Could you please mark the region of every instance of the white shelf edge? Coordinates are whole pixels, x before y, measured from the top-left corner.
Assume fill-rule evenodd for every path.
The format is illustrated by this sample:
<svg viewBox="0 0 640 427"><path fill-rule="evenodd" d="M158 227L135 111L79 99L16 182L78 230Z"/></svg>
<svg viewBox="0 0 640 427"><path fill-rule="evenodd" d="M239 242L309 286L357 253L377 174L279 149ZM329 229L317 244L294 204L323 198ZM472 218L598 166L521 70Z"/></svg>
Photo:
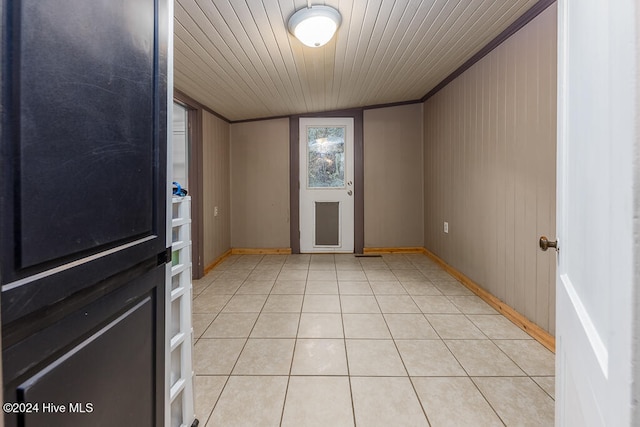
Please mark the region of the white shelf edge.
<svg viewBox="0 0 640 427"><path fill-rule="evenodd" d="M181 376L171 388L170 391L170 402L173 403L173 402L178 395L183 391L186 384L186 380L182 377Z"/></svg>
<svg viewBox="0 0 640 427"><path fill-rule="evenodd" d="M185 341L186 334L183 332L179 332L171 338L170 345L170 351L172 352L180 345Z"/></svg>
<svg viewBox="0 0 640 427"><path fill-rule="evenodd" d="M186 225L191 224L191 219L187 218L177 217L179 218L173 218L172 221L172 227L176 227Z"/></svg>
<svg viewBox="0 0 640 427"><path fill-rule="evenodd" d="M181 241L173 243L172 244L171 248L172 250L173 251L183 249L186 247L188 247L190 245L190 241Z"/></svg>
<svg viewBox="0 0 640 427"><path fill-rule="evenodd" d="M182 263L171 267L171 275L172 277L180 273L190 267L191 267L191 263L187 264Z"/></svg>
<svg viewBox="0 0 640 427"><path fill-rule="evenodd" d="M179 298L185 295L186 293L187 288L183 286L181 286L171 291L171 302L173 302Z"/></svg>

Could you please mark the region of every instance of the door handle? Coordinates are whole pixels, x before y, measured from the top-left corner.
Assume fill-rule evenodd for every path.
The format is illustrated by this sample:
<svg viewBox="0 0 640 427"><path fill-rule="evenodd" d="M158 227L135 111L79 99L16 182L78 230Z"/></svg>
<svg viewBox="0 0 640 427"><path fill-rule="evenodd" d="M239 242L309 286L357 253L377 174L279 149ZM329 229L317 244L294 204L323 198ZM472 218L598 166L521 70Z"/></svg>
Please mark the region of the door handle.
<svg viewBox="0 0 640 427"><path fill-rule="evenodd" d="M347 193L349 196L352 196L353 193L352 190L348 190Z"/></svg>
<svg viewBox="0 0 640 427"><path fill-rule="evenodd" d="M557 245L557 241L549 241L546 236L541 236L539 242L540 249L543 251L547 251L549 247L556 248L554 249L558 250Z"/></svg>

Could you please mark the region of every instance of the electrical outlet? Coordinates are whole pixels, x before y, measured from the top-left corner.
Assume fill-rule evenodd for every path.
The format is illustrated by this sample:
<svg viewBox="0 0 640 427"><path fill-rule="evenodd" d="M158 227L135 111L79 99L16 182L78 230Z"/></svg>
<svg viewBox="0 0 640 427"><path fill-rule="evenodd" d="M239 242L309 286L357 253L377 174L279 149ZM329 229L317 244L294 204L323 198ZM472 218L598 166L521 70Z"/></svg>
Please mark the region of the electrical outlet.
<svg viewBox="0 0 640 427"><path fill-rule="evenodd" d="M216 205L214 208L214 217L217 217L218 215L218 208Z"/></svg>
<svg viewBox="0 0 640 427"><path fill-rule="evenodd" d="M444 224L444 233L448 233L449 231L449 226L448 222L445 221Z"/></svg>

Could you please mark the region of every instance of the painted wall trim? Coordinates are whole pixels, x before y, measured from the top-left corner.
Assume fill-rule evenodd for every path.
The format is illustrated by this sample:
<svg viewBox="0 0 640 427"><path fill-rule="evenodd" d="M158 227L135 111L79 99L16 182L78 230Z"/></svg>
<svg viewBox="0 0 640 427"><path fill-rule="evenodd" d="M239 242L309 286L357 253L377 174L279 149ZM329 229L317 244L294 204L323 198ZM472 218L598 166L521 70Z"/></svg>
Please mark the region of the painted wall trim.
<svg viewBox="0 0 640 427"><path fill-rule="evenodd" d="M318 115L325 115L340 114L349 111L360 109L364 110L385 108L399 106L415 104L423 102L420 98L414 100L410 100L379 104L369 105L361 107L355 107L350 109L332 110L327 110L316 112L300 113L289 115L273 116L257 118L245 119L230 121L230 124L242 123L285 118L290 118L295 116L300 117L314 117Z"/></svg>
<svg viewBox="0 0 640 427"><path fill-rule="evenodd" d="M292 253L291 248L231 248L231 255L247 255L262 254L283 255L287 255Z"/></svg>
<svg viewBox="0 0 640 427"><path fill-rule="evenodd" d="M228 123L233 123L229 119L211 109L207 106L197 101L188 95L178 89L174 88L174 98L178 99L184 99L190 105L199 109L205 110L215 116Z"/></svg>
<svg viewBox="0 0 640 427"><path fill-rule="evenodd" d="M290 115L282 115L278 116L272 116L255 118L236 120L230 121L230 124L234 124L251 122L262 121L280 119L286 118L290 118L292 116Z"/></svg>
<svg viewBox="0 0 640 427"><path fill-rule="evenodd" d="M443 80L420 99L422 103L433 96L468 69L483 58L545 10L557 0L540 0L535 4L502 32L481 49L457 69Z"/></svg>
<svg viewBox="0 0 640 427"><path fill-rule="evenodd" d="M290 154L289 164L290 166L290 189L289 193L290 197L290 246L293 254L300 254L299 201L299 190L300 186L299 181L299 119L296 117L290 116L289 121L290 136L289 134Z"/></svg>
<svg viewBox="0 0 640 427"><path fill-rule="evenodd" d="M178 91L174 91L174 101L184 106L187 110L188 114L187 133L189 140L189 168L188 175L189 185L188 192L192 195L191 204L192 228L192 278L199 279L205 274L204 257L204 228L203 177L203 137L202 133L203 119L203 110L202 106L189 97Z"/></svg>
<svg viewBox="0 0 640 427"><path fill-rule="evenodd" d="M555 337L535 324L511 307L484 289L472 280L448 264L434 253L425 248L422 248L423 253L440 265L446 271L462 283L466 287L533 338L555 354Z"/></svg>
<svg viewBox="0 0 640 427"><path fill-rule="evenodd" d="M421 99L416 99L414 100L402 101L389 103L377 104L362 107L363 110L367 110L376 109L386 108L400 106L416 104L423 102Z"/></svg>
<svg viewBox="0 0 640 427"><path fill-rule="evenodd" d="M224 253L214 260L212 263L205 267L204 272L205 275L211 271L212 270L229 256L232 254L232 250L230 249Z"/></svg>

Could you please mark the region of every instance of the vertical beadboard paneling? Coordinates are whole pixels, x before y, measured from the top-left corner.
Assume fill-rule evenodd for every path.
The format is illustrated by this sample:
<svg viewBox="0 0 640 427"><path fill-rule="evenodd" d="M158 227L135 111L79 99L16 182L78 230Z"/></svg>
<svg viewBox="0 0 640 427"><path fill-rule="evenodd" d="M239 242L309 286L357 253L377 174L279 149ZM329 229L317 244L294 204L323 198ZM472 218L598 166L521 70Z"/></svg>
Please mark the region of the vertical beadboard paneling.
<svg viewBox="0 0 640 427"><path fill-rule="evenodd" d="M203 110L202 136L203 142L203 205L204 217L203 221L204 253L204 265L208 266L224 253L231 248L230 235L230 124ZM218 215L214 217L214 208L218 206Z"/></svg>
<svg viewBox="0 0 640 427"><path fill-rule="evenodd" d="M422 125L422 103L402 106L365 110L363 119L364 133L364 151L365 247L423 247L423 175L422 152L423 148Z"/></svg>
<svg viewBox="0 0 640 427"><path fill-rule="evenodd" d="M231 187L232 197L231 244L233 248L290 248L289 189L289 119L279 119L231 124Z"/></svg>
<svg viewBox="0 0 640 427"><path fill-rule="evenodd" d="M549 90L540 92L540 104L542 108L541 123L548 123L548 126L540 127L541 132L540 139L541 143L545 145L544 149L540 151L542 155L540 160L541 164L556 164L556 144L557 112L556 114L557 70L556 50L542 49L543 44L539 42L538 46L541 68L541 79L551 82ZM556 198L550 200L544 196L548 188L555 188L556 182L556 169L554 168L539 176L540 180L537 191L538 196L539 230L547 228L546 235L555 238L556 234ZM549 318L549 332L555 335L555 318L556 314L555 305L544 304L544 301L551 301L555 303L556 288L554 284L556 279L555 260L552 256L539 258L538 273L540 277L548 276L548 281L552 284L547 290L539 286L537 295L538 307L538 317L544 317L548 312ZM555 20L546 20L541 23L538 34L540 39L550 36L557 40L557 26Z"/></svg>
<svg viewBox="0 0 640 427"><path fill-rule="evenodd" d="M507 113L506 92L506 77L507 71L505 49L498 49L492 59L494 63L496 80L495 85L496 105L494 121L495 125L495 132L496 154L495 186L493 190L495 194L496 229L495 238L496 270L495 282L493 287L495 295L506 295L507 262L507 249L504 241L508 225L507 220L506 185L507 170L506 165L507 160L506 151L507 140L506 135L506 117Z"/></svg>
<svg viewBox="0 0 640 427"><path fill-rule="evenodd" d="M538 84L541 72L540 65L537 58L539 41L537 37L540 25L530 27L528 37L523 40L527 44L520 50L524 53L526 80L524 89L526 93L526 106L522 123L527 135L523 135L523 149L528 153L527 160L523 164L524 171L523 184L525 197L524 202L523 246L524 280L524 315L531 319L535 318L536 312L536 284L537 278L536 273L538 242L536 237L538 225L537 220L537 200L536 193L539 176L537 172L545 170L539 169L539 140L540 134L539 121L541 113L541 109L538 99Z"/></svg>
<svg viewBox="0 0 640 427"><path fill-rule="evenodd" d="M497 123L496 119L498 116L498 55L494 55L489 58L487 71L490 83L486 95L489 101L489 108L487 116L486 138L486 142L488 149L488 158L491 163L488 171L489 175L489 190L490 206L487 224L489 227L494 223L498 224L498 211L497 207L499 203L500 197L496 190L499 186L498 181L500 164L498 160L499 149ZM490 290L493 294L497 293L500 288L501 282L501 275L498 268L499 250L500 245L498 241L499 234L494 229L489 235L488 241L491 254L491 259L488 265L487 277L496 278L490 284Z"/></svg>
<svg viewBox="0 0 640 427"><path fill-rule="evenodd" d="M556 64L556 6L553 5L424 104L424 153L425 247L550 333L555 332L555 254L538 251L539 235L555 236ZM443 221L449 221L449 234L443 232Z"/></svg>
<svg viewBox="0 0 640 427"><path fill-rule="evenodd" d="M516 182L515 178L518 167L514 161L516 150L516 132L515 119L518 101L516 95L517 76L516 61L517 44L514 38L508 39L500 50L506 55L506 97L505 101L507 114L506 119L506 153L505 164L506 168L504 177L506 185L505 198L505 207L506 229L504 244L507 249L505 262L506 266L505 301L515 302L516 274L515 232L516 228L515 216L516 202Z"/></svg>
<svg viewBox="0 0 640 427"><path fill-rule="evenodd" d="M535 4L537 0L513 0L509 1L479 0L456 2L448 0L322 0L313 3L332 5L342 14L342 22L334 38L325 46L318 48L306 48L288 32L287 21L294 12L307 6L304 0L231 1L227 0L177 0L175 10L175 85L183 92L231 120L236 120L333 110L419 99Z"/></svg>

